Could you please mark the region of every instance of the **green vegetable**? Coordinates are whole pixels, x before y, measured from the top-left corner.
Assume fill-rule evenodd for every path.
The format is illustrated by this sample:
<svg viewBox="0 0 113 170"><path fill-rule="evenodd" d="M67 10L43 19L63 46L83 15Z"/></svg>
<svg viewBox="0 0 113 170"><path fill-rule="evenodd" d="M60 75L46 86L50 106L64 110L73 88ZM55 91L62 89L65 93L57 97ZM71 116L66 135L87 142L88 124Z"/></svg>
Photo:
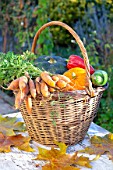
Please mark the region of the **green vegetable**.
<svg viewBox="0 0 113 170"><path fill-rule="evenodd" d="M17 54L19 55L14 54L13 52L9 52L5 54L6 53L0 53L0 85L4 85L3 84L7 86L8 82L9 83L13 80L19 77L24 75L26 71L27 71L32 78L34 78L40 75L41 71L42 72L39 68L35 67L33 63L34 59L36 59L37 56L36 56L32 53L28 51L25 52L21 55Z"/></svg>
<svg viewBox="0 0 113 170"><path fill-rule="evenodd" d="M98 70L94 72L91 76L92 83L97 86L103 86L107 83L108 79L108 75L106 71L102 70Z"/></svg>
<svg viewBox="0 0 113 170"><path fill-rule="evenodd" d="M59 56L55 56L51 55L53 56L47 56L46 55L38 57L35 61L35 66L36 66L40 69L44 71L47 71L54 74L63 74L66 70L67 72L67 66L66 68L67 63L66 59Z"/></svg>

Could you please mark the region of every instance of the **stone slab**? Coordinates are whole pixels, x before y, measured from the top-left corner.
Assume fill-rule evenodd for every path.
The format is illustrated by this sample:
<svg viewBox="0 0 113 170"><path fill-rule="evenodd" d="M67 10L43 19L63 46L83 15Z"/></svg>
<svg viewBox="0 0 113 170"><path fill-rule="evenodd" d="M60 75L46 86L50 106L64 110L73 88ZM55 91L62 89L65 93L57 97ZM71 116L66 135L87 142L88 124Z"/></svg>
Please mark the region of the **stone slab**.
<svg viewBox="0 0 113 170"><path fill-rule="evenodd" d="M9 97L9 96L0 90L0 114L6 114L16 112L16 111L14 107L14 98Z"/></svg>

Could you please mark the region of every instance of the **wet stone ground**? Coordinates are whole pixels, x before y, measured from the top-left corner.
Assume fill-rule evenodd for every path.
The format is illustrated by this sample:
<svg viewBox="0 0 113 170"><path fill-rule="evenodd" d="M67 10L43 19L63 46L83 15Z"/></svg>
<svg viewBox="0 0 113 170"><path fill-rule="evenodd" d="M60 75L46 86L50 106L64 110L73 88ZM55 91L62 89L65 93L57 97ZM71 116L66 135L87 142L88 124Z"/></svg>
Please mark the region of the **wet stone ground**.
<svg viewBox="0 0 113 170"><path fill-rule="evenodd" d="M12 113L16 111L14 108L14 98L12 98L5 94L4 92L0 91L0 114L7 114Z"/></svg>

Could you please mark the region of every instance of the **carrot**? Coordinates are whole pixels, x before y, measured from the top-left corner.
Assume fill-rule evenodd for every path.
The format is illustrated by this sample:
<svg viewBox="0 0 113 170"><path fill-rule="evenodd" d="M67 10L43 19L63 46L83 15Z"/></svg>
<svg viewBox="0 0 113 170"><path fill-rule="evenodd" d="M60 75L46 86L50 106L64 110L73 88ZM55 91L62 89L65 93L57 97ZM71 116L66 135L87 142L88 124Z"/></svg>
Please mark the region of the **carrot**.
<svg viewBox="0 0 113 170"><path fill-rule="evenodd" d="M28 95L25 99L26 108L29 115L30 114L32 113L32 102L31 95Z"/></svg>
<svg viewBox="0 0 113 170"><path fill-rule="evenodd" d="M21 92L21 98L23 99L27 96L29 92L29 87L27 83L26 87L23 88Z"/></svg>
<svg viewBox="0 0 113 170"><path fill-rule="evenodd" d="M55 92L55 88L51 87L49 87L49 92Z"/></svg>
<svg viewBox="0 0 113 170"><path fill-rule="evenodd" d="M28 83L25 88L22 89L22 91L26 96L29 92L29 88Z"/></svg>
<svg viewBox="0 0 113 170"><path fill-rule="evenodd" d="M41 94L41 90L40 83L41 77L37 77L35 80L36 90L37 94Z"/></svg>
<svg viewBox="0 0 113 170"><path fill-rule="evenodd" d="M8 87L8 88L5 89L9 90L15 90L19 89L19 82L20 78L16 78L18 79L13 80Z"/></svg>
<svg viewBox="0 0 113 170"><path fill-rule="evenodd" d="M49 97L50 94L48 88L47 84L42 80L40 84L41 86L41 92L44 97Z"/></svg>
<svg viewBox="0 0 113 170"><path fill-rule="evenodd" d="M61 80L60 80L56 82L56 86L60 88L61 89L65 87L66 87L67 83L65 81Z"/></svg>
<svg viewBox="0 0 113 170"><path fill-rule="evenodd" d="M34 82L30 77L29 81L29 85L31 96L34 98L36 98L36 90Z"/></svg>
<svg viewBox="0 0 113 170"><path fill-rule="evenodd" d="M36 84L36 90L37 94L41 94L41 90L40 83L38 82L34 83Z"/></svg>
<svg viewBox="0 0 113 170"><path fill-rule="evenodd" d="M15 96L15 108L18 109L19 109L20 106L22 102L21 93L21 91L19 91Z"/></svg>
<svg viewBox="0 0 113 170"><path fill-rule="evenodd" d="M46 82L49 86L54 87L55 87L55 81L53 81L48 72L45 71L41 73L41 76L42 80Z"/></svg>
<svg viewBox="0 0 113 170"><path fill-rule="evenodd" d="M19 83L19 87L22 92L22 88L23 90L26 86L28 82L28 78L26 76L22 76L21 78L20 76Z"/></svg>
<svg viewBox="0 0 113 170"><path fill-rule="evenodd" d="M55 75L53 75L52 78L53 81L57 82L59 79L59 77Z"/></svg>
<svg viewBox="0 0 113 170"><path fill-rule="evenodd" d="M56 76L60 79L68 83L72 82L71 81L69 78L63 75L57 74Z"/></svg>
<svg viewBox="0 0 113 170"><path fill-rule="evenodd" d="M74 88L69 84L67 84L66 87L61 90L61 91L66 92L70 91L74 91Z"/></svg>
<svg viewBox="0 0 113 170"><path fill-rule="evenodd" d="M37 77L35 80L35 82L40 82L41 78L42 77Z"/></svg>
<svg viewBox="0 0 113 170"><path fill-rule="evenodd" d="M29 79L30 77L28 72L25 72L25 76Z"/></svg>

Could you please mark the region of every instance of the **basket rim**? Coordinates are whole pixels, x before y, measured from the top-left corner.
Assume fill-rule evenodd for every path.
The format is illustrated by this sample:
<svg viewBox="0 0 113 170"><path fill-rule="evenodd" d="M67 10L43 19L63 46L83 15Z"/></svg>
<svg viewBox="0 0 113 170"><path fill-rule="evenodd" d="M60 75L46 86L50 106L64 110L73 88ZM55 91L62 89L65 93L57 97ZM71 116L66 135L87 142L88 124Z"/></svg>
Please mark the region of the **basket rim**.
<svg viewBox="0 0 113 170"><path fill-rule="evenodd" d="M97 94L97 93L105 91L108 87L109 85L109 83L105 83L107 84L103 86L100 86L94 87L94 92L96 96ZM87 90L76 90L72 91L64 92L60 91L60 93L64 93L69 94L69 93L74 94L84 95L88 95L86 91Z"/></svg>
<svg viewBox="0 0 113 170"><path fill-rule="evenodd" d="M89 99L94 97L98 95L100 94L98 93L102 93L108 88L109 84L108 83L104 86L100 87L94 87L94 94L96 94L92 97L88 94L86 90L78 90L65 92L61 91L58 92L58 91L52 93L52 95L48 98L43 97L41 94L36 97L36 99L32 99L35 100L37 100L37 98L40 98L41 100L46 101L50 101L58 99L60 97L61 97L65 98L65 96L67 101L67 98L71 96L72 97L78 101Z"/></svg>

